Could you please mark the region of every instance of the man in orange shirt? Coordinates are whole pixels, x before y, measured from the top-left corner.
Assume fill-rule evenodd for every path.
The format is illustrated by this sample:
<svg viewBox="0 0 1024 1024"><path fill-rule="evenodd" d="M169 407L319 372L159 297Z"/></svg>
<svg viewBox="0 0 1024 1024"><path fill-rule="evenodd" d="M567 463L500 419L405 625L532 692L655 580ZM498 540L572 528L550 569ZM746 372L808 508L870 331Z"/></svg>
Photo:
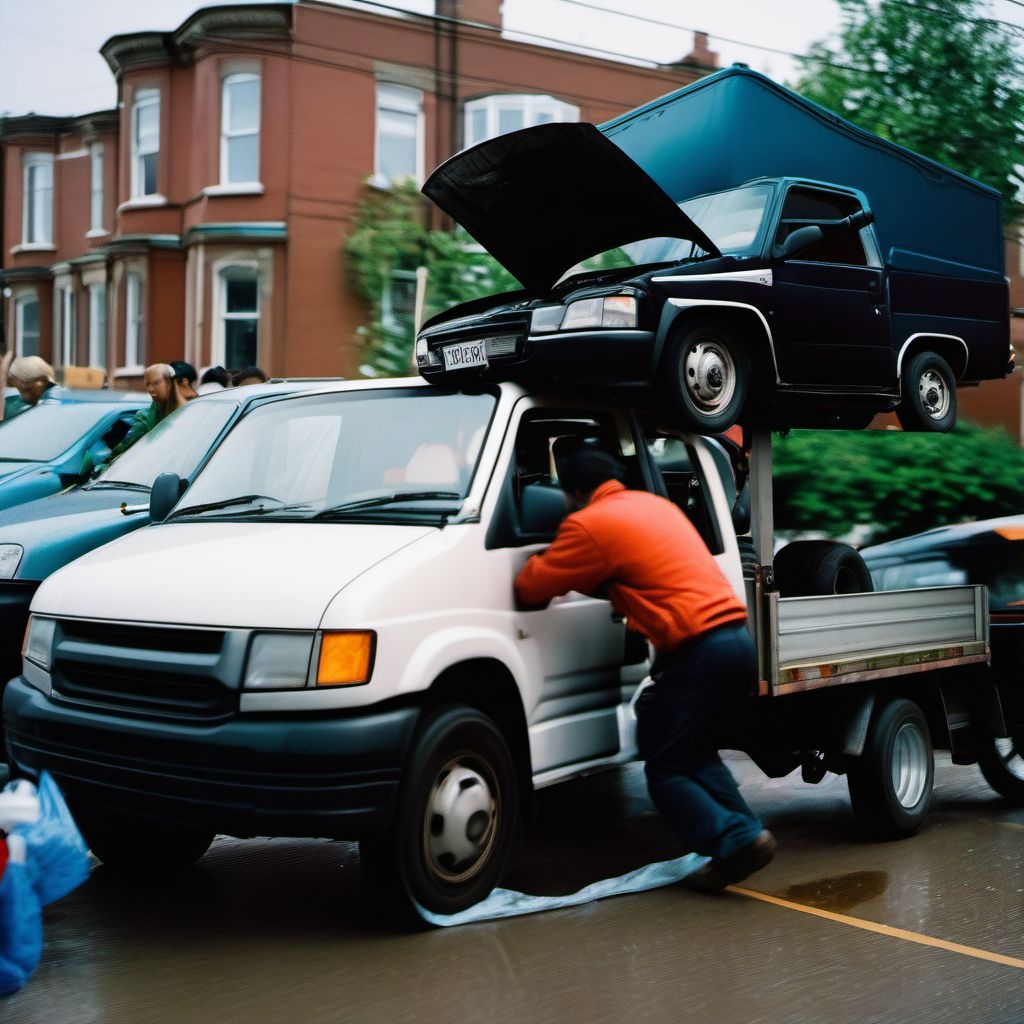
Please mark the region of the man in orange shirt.
<svg viewBox="0 0 1024 1024"><path fill-rule="evenodd" d="M651 672L654 682L637 701L638 744L652 801L694 851L713 859L687 881L691 887L710 892L739 881L768 864L776 849L775 840L744 801L733 778L718 754L719 725L730 707L752 691L757 675L756 654L747 628L745 610L689 519L676 505L656 495L624 488L619 461L604 451L582 445L557 461L560 483L576 510L565 519L550 547L527 561L516 581L517 596L524 605L537 607L568 591L606 594L616 611L625 615L631 628L646 636L658 652Z"/></svg>

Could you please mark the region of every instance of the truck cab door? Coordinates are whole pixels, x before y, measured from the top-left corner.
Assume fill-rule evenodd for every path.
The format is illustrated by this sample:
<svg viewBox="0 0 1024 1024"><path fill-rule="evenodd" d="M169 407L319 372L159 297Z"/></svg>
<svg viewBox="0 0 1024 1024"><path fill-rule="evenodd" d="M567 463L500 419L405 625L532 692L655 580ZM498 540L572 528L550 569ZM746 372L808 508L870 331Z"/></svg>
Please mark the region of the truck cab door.
<svg viewBox="0 0 1024 1024"><path fill-rule="evenodd" d="M828 233L821 241L786 260L773 260L773 335L780 378L786 384L888 388L895 385L895 358L892 346L886 276L879 260L870 226L862 229ZM774 244L777 248L791 232L805 226L838 221L860 210L862 204L852 195L792 184L785 198Z"/></svg>

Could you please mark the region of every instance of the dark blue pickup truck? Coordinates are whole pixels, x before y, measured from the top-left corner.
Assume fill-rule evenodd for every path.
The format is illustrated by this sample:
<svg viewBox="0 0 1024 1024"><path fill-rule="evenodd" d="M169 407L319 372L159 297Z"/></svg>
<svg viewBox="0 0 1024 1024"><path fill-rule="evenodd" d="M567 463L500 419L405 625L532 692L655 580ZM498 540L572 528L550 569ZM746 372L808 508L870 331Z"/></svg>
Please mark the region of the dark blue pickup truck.
<svg viewBox="0 0 1024 1024"><path fill-rule="evenodd" d="M856 127L753 71L734 66L603 125L547 124L501 136L457 154L431 174L422 191L458 222L523 284L523 290L465 303L427 321L416 342L419 373L430 380L515 379L576 384L589 390L651 390L700 434L722 432L742 417L772 426L866 426L877 412L894 409L905 429L948 431L955 423L957 388L1004 376L1013 370L1000 196L995 190Z"/></svg>

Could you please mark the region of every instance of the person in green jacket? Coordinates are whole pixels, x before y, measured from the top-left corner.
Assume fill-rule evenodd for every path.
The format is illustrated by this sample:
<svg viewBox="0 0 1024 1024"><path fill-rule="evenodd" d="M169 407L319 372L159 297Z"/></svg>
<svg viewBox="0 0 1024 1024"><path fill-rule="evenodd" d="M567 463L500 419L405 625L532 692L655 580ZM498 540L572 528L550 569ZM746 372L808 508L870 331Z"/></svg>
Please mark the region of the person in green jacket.
<svg viewBox="0 0 1024 1024"><path fill-rule="evenodd" d="M19 394L6 397L3 406L3 420L8 420L32 408L48 390L56 385L54 369L39 356L29 356L13 359L7 371L7 382L16 389Z"/></svg>

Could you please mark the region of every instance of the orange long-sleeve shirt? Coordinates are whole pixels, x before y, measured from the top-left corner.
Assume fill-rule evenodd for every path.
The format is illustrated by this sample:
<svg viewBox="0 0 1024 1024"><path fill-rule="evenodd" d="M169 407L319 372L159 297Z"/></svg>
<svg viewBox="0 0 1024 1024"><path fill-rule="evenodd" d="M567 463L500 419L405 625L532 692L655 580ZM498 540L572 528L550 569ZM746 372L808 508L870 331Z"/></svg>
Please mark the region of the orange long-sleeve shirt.
<svg viewBox="0 0 1024 1024"><path fill-rule="evenodd" d="M516 579L516 591L521 601L535 606L572 590L589 593L605 586L614 609L627 617L630 627L646 636L659 651L669 651L689 640L721 625L745 620L746 612L692 523L678 507L657 495L627 489L618 481L609 481L596 489L587 506L566 518L549 548L529 559Z"/></svg>

